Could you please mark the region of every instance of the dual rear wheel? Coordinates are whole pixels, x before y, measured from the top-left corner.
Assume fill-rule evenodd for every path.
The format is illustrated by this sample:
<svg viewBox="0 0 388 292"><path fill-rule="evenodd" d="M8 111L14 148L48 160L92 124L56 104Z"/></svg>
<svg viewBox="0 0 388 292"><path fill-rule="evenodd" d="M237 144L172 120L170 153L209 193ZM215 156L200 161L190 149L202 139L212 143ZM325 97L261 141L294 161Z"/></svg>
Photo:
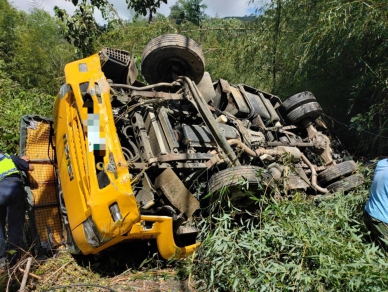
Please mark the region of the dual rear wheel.
<svg viewBox="0 0 388 292"><path fill-rule="evenodd" d="M358 167L356 163L352 160L339 163L329 168L322 172L318 176L318 181L322 186L326 187L329 191L333 192L340 191L348 191L357 187L361 185L364 181L362 174L357 174Z"/></svg>
<svg viewBox="0 0 388 292"><path fill-rule="evenodd" d="M297 124L303 121L308 120L314 120L318 118L318 117L322 115L323 111L321 107L314 96L311 92L306 91L294 95L285 100L282 104L279 109L280 112L283 116L286 122L290 124Z"/></svg>

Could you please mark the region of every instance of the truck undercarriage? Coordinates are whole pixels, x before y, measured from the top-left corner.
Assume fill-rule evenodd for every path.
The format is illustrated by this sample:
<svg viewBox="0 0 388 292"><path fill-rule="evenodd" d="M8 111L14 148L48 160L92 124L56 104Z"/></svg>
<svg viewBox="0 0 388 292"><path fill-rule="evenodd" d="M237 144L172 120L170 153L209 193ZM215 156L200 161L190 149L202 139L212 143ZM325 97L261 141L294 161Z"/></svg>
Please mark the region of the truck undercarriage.
<svg viewBox="0 0 388 292"><path fill-rule="evenodd" d="M62 218L67 231L68 245L74 253L97 253L120 241L144 238L157 238L159 250L164 258L187 255L195 250L197 230L193 219L207 203L224 192L228 192L227 200L241 208L256 208L251 196L273 196L277 199L287 198L295 190L302 190L310 195L352 190L364 181L357 172L357 163L347 160L338 140L332 138L321 116L323 112L314 95L309 92L298 93L282 102L279 97L243 84L233 85L222 79L213 82L209 73L204 71L204 58L199 46L192 40L180 35L164 35L151 41L143 51L141 71L149 86L138 81L134 59L128 52L114 49L103 49L100 53L66 65L66 84L62 86L54 108L54 124L55 166L60 188L59 199Z"/></svg>

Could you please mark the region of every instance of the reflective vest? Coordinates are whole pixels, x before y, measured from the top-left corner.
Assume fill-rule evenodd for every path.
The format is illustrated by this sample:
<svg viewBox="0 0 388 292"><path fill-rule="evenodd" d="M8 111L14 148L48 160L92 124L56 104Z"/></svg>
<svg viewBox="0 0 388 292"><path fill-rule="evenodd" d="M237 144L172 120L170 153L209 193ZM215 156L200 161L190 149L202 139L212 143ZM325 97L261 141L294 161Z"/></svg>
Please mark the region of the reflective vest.
<svg viewBox="0 0 388 292"><path fill-rule="evenodd" d="M5 177L11 174L19 173L18 169L16 167L10 156L6 154L5 154L1 157L0 158L0 180L1 180Z"/></svg>

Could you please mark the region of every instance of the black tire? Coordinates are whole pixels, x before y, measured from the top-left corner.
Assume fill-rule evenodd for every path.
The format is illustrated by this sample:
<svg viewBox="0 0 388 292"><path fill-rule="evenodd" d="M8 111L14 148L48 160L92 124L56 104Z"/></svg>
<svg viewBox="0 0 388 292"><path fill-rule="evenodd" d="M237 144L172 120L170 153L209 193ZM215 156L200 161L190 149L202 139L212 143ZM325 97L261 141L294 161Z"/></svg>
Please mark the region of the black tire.
<svg viewBox="0 0 388 292"><path fill-rule="evenodd" d="M342 177L346 176L355 172L358 168L357 164L352 160L348 161L345 161L335 165L329 168L318 174L318 181L320 185L325 186L332 182L336 181L337 180Z"/></svg>
<svg viewBox="0 0 388 292"><path fill-rule="evenodd" d="M343 192L351 190L363 184L364 180L363 176L360 174L355 174L333 183L327 186L326 188L331 192L343 191Z"/></svg>
<svg viewBox="0 0 388 292"><path fill-rule="evenodd" d="M263 172L262 168L254 166L237 166L235 167L229 168L221 171L215 174L211 177L209 181L208 188L209 193L221 193L224 191L231 193L233 198L237 199L245 196L247 191L257 192L259 185L270 185L272 177L269 173ZM271 187L268 191L272 191Z"/></svg>
<svg viewBox="0 0 388 292"><path fill-rule="evenodd" d="M323 112L322 108L321 107L318 103L319 102L311 102L302 105L289 112L286 116L286 120L290 123L293 124L297 124L302 121L305 120L309 119L310 120L314 120L318 118Z"/></svg>
<svg viewBox="0 0 388 292"><path fill-rule="evenodd" d="M281 113L286 115L297 107L310 102L314 102L317 100L316 99L312 93L308 91L298 93L290 97L283 102L279 109Z"/></svg>
<svg viewBox="0 0 388 292"><path fill-rule="evenodd" d="M186 76L192 79L197 85L202 78L205 71L205 63L203 53L201 47L193 40L185 36L177 34L166 34L153 39L149 42L143 51L142 56L142 63L141 67L143 76L147 82L151 84L161 82L172 82L179 76Z"/></svg>

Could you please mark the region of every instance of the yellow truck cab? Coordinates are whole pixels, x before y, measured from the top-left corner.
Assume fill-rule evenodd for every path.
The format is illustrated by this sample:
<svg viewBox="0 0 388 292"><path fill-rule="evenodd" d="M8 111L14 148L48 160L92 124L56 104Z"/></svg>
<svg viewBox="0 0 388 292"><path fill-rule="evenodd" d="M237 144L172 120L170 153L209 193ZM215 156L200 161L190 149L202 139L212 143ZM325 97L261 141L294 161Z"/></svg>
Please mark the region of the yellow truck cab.
<svg viewBox="0 0 388 292"><path fill-rule="evenodd" d="M122 151L112 113L110 87L101 69L100 56L96 54L90 57L65 65L66 84L62 86L54 106L53 115L54 140L55 144L57 169L60 186L60 195L63 199L65 220L70 230L69 234L77 247L83 254L95 254L119 242L134 239L146 239L155 238L161 255L166 259L185 256L193 252L197 246L196 242L188 246L179 247L175 244L172 231L172 218L165 216L140 215L139 209L131 185L131 178L127 162Z"/></svg>

